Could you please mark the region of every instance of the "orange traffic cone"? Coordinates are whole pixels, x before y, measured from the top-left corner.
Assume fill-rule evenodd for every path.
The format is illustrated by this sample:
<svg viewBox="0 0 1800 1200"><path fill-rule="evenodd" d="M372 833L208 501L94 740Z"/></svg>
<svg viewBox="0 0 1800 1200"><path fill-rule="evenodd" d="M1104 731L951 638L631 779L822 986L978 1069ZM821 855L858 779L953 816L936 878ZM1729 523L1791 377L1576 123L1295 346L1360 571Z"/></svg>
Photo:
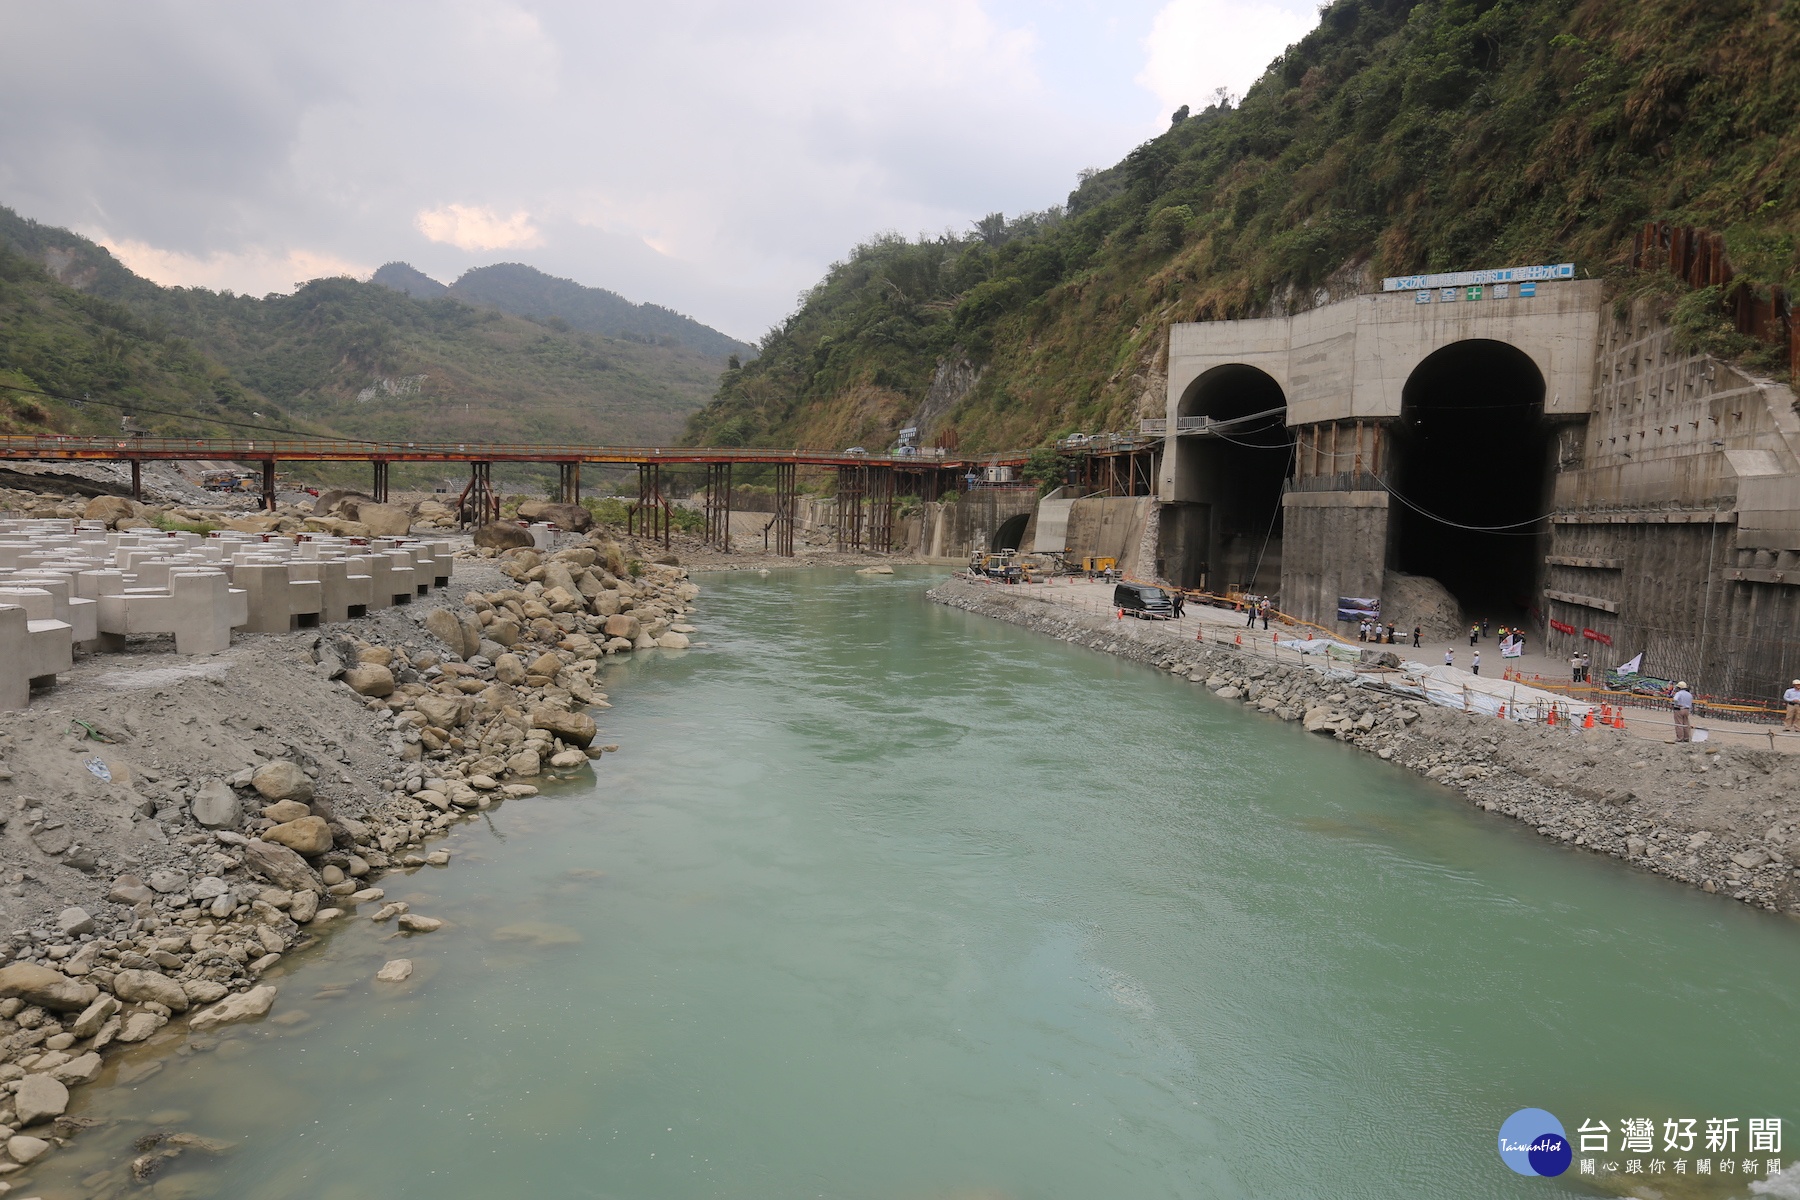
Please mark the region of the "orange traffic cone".
<svg viewBox="0 0 1800 1200"><path fill-rule="evenodd" d="M1123 612L1122 608L1118 608L1115 618L1122 621L1123 616Z"/></svg>
<svg viewBox="0 0 1800 1200"><path fill-rule="evenodd" d="M1591 708L1584 717L1583 728L1590 729L1595 727L1595 722L1593 710Z"/></svg>
<svg viewBox="0 0 1800 1200"><path fill-rule="evenodd" d="M1553 727L1557 724L1555 711L1553 707L1549 712L1547 722L1550 727Z"/></svg>
<svg viewBox="0 0 1800 1200"><path fill-rule="evenodd" d="M1499 707L1497 717L1502 720L1506 719L1507 711L1506 705L1503 701Z"/></svg>
<svg viewBox="0 0 1800 1200"><path fill-rule="evenodd" d="M1241 647L1242 643L1241 633L1236 635L1235 636L1235 644Z"/></svg>
<svg viewBox="0 0 1800 1200"><path fill-rule="evenodd" d="M1615 729L1624 730L1626 726L1622 708L1615 711L1613 726Z"/></svg>

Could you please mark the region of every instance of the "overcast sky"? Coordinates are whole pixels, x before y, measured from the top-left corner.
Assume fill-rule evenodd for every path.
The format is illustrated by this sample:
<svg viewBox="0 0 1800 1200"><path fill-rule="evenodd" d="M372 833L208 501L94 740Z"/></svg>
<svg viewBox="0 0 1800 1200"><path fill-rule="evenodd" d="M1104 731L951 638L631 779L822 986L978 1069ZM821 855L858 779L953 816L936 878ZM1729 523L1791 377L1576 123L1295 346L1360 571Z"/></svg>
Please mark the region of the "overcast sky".
<svg viewBox="0 0 1800 1200"><path fill-rule="evenodd" d="M678 309L749 341L780 320L833 260L876 232L962 229L988 211L1021 212L1062 202L1082 167L1109 165L1161 128L1180 103L1200 107L1218 86L1240 93L1317 19L1311 0L807 0L618 2L559 0L258 4L165 0L0 0L6 48L5 117L0 122L0 205L92 236L153 280L263 294L324 274L366 275L397 258L447 282L469 267L510 260Z"/></svg>

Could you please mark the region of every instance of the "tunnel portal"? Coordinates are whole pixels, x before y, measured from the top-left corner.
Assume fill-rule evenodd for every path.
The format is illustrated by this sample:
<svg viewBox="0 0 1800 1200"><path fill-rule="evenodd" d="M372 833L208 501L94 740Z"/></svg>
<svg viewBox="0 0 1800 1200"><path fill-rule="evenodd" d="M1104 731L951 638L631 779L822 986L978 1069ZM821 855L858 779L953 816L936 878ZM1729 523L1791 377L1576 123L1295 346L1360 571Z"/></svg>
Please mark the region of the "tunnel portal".
<svg viewBox="0 0 1800 1200"><path fill-rule="evenodd" d="M1278 381L1256 367L1234 363L1217 366L1195 379L1181 399L1178 412L1182 424L1199 416L1214 422L1203 432L1177 432L1179 485L1175 504L1165 509L1163 545L1176 551L1164 564L1170 581L1184 587L1204 587L1217 591L1232 588L1271 593L1278 589L1281 575L1282 494L1292 461L1293 437L1286 424L1286 397Z"/></svg>
<svg viewBox="0 0 1800 1200"><path fill-rule="evenodd" d="M1435 578L1458 599L1467 617L1513 623L1535 613L1548 495L1551 430L1544 417L1545 381L1530 356L1499 340L1468 340L1447 345L1426 357L1412 372L1403 389L1401 416L1394 429L1394 566L1402 572Z"/></svg>

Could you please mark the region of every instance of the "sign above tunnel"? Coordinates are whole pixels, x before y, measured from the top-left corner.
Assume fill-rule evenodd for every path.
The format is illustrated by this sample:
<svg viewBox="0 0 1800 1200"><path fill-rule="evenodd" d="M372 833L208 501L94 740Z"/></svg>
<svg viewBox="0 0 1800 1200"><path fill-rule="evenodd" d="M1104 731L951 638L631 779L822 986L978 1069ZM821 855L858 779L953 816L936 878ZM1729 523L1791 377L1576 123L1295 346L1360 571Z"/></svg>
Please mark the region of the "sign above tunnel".
<svg viewBox="0 0 1800 1200"><path fill-rule="evenodd" d="M1563 264L1530 266L1385 278L1383 282L1383 292L1417 291L1431 289L1466 288L1517 283L1574 279L1575 264Z"/></svg>

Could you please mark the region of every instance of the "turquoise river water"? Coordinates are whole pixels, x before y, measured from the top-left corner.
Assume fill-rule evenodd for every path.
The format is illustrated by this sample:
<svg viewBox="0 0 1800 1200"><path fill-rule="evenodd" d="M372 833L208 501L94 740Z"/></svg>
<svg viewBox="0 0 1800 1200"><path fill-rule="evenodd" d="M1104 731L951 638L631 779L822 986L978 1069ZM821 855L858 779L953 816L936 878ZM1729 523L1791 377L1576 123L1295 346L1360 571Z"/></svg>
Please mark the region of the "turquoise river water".
<svg viewBox="0 0 1800 1200"><path fill-rule="evenodd" d="M36 1168L21 1194L56 1200L107 1193L132 1139L152 1129L184 1129L237 1144L218 1159L190 1153L133 1195L307 1200L508 1197L1022 1200L1121 1198L1517 1197L1597 1194L1578 1180L1514 1176L1495 1153L1500 1121L1522 1106L1550 1109L1573 1135L1583 1120L1796 1117L1800 928L1551 843L1397 769L1132 664L926 603L923 570L883 578L808 571L703 578L703 647L611 667L603 738L624 748L538 798L506 805L444 839L455 864L384 879L389 896L451 923L440 933L405 937L355 918L281 967L274 1019L234 1029L209 1053L160 1052L163 1070L134 1084L85 1089L75 1112L106 1121ZM374 985L375 969L398 955L418 964L406 985ZM1747 1184L1714 1177L1673 1195L1748 1195Z"/></svg>

